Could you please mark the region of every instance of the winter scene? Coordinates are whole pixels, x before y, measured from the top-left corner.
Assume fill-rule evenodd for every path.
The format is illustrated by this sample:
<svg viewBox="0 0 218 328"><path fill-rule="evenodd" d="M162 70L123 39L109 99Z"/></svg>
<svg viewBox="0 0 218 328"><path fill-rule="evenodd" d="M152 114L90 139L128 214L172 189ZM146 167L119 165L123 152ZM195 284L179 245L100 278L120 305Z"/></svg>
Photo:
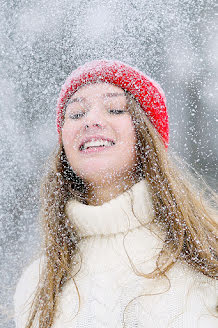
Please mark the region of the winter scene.
<svg viewBox="0 0 218 328"><path fill-rule="evenodd" d="M0 109L1 113L0 144L0 328L214 328L218 326L217 245L217 176L218 150L217 146L218 54L217 14L215 0L42 0L1 0L0 21Z"/></svg>

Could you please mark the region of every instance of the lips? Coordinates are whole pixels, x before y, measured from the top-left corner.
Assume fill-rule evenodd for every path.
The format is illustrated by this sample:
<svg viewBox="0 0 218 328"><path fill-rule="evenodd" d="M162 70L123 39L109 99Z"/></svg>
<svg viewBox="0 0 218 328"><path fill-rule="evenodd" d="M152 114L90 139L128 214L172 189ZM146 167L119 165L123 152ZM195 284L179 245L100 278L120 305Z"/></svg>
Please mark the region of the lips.
<svg viewBox="0 0 218 328"><path fill-rule="evenodd" d="M106 138L103 136L91 136L82 140L81 145L80 143L79 150L82 151L91 148L105 147L109 147L115 145L115 144L114 140L110 138Z"/></svg>

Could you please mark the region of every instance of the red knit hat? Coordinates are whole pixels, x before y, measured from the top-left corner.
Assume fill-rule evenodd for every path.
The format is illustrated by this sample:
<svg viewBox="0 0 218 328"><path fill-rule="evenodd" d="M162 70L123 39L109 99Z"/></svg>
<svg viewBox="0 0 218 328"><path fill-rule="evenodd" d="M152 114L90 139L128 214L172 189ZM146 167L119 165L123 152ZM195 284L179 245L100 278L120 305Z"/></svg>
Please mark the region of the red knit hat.
<svg viewBox="0 0 218 328"><path fill-rule="evenodd" d="M69 77L68 77L63 86L57 103L57 127L58 133L60 133L64 119L64 108L67 101L73 93L77 91L79 87L88 83L93 83L101 81L110 83L119 87L131 93L140 104L142 108L147 114L150 120L162 137L166 147L168 147L169 137L169 130L168 117L164 92L158 84L149 77L138 70L122 62L109 60L98 60L89 62L73 71Z"/></svg>

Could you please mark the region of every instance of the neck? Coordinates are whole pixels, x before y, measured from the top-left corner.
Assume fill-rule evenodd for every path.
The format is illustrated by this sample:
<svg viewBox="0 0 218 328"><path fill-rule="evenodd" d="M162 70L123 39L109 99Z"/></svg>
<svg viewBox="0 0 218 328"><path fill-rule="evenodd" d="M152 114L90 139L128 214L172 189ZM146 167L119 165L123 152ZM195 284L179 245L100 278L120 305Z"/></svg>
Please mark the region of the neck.
<svg viewBox="0 0 218 328"><path fill-rule="evenodd" d="M106 202L107 202L121 194L132 187L139 179L133 178L134 177L129 177L125 179L122 177L113 181L103 181L103 182L99 184L91 183L88 185L88 205L92 205L97 206L101 205Z"/></svg>
<svg viewBox="0 0 218 328"><path fill-rule="evenodd" d="M73 198L68 201L65 209L67 217L72 221L78 232L81 237L91 236L95 237L100 236L102 237L121 233L125 233L129 231L142 226L143 230L146 224L150 225L153 219L153 212L151 194L149 185L144 178L123 193L120 192L121 188L119 190L119 195L116 197L101 205L93 206L90 204L85 204Z"/></svg>

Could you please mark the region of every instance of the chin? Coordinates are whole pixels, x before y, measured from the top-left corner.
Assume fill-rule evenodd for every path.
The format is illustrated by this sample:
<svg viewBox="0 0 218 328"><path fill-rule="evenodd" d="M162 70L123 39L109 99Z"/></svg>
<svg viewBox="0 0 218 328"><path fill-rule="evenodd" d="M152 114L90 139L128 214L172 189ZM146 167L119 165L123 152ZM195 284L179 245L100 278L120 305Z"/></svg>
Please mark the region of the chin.
<svg viewBox="0 0 218 328"><path fill-rule="evenodd" d="M101 184L101 183L109 180L111 181L115 179L116 174L115 174L111 172L111 173L107 171L101 170L94 170L91 172L84 172L79 175L83 178L82 179L90 183L97 183Z"/></svg>
<svg viewBox="0 0 218 328"><path fill-rule="evenodd" d="M80 174L79 174L82 179L88 183L91 183L99 185L104 184L111 184L123 177L127 176L127 172L122 170L117 170L109 168L105 168L95 167L95 169L87 171L80 172Z"/></svg>

